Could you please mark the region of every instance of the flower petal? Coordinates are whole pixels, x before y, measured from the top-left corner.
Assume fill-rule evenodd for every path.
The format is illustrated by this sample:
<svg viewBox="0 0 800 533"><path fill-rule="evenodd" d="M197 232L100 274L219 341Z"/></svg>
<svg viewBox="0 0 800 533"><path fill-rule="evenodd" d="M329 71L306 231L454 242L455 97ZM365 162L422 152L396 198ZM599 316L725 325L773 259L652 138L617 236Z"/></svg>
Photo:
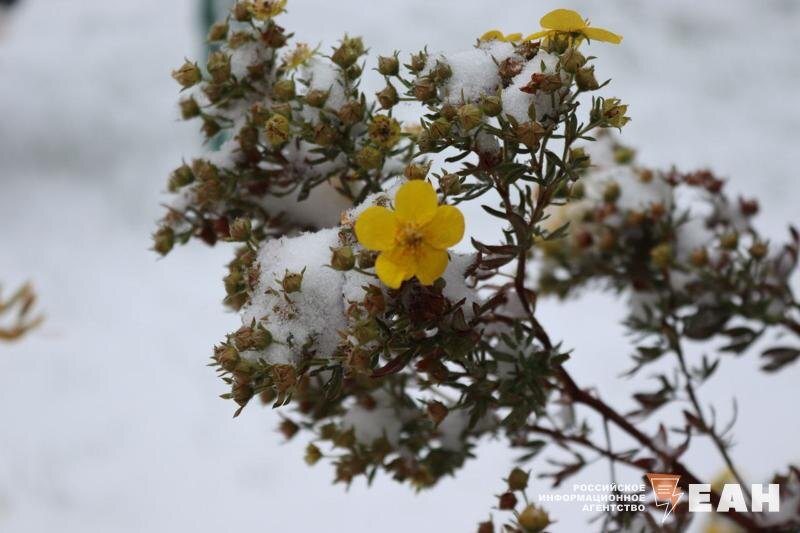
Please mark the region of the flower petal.
<svg viewBox="0 0 800 533"><path fill-rule="evenodd" d="M498 30L490 30L483 34L479 39L481 41L504 40L504 34Z"/></svg>
<svg viewBox="0 0 800 533"><path fill-rule="evenodd" d="M396 214L400 222L404 222L416 224L421 226L429 222L435 215L438 205L438 199L435 191L431 184L422 180L411 180L402 185L398 191L395 198L395 206Z"/></svg>
<svg viewBox="0 0 800 533"><path fill-rule="evenodd" d="M449 259L447 252L433 248L423 244L418 251L417 256L417 262L415 272L417 279L424 285L431 285L443 274L446 269Z"/></svg>
<svg viewBox="0 0 800 533"><path fill-rule="evenodd" d="M521 40L522 38L522 34L520 33L513 33L508 35L503 39L503 41L511 43L516 42Z"/></svg>
<svg viewBox="0 0 800 533"><path fill-rule="evenodd" d="M465 227L464 217L461 211L457 207L446 205L439 206L431 222L422 228L423 238L426 244L436 249L443 250L455 245L463 238Z"/></svg>
<svg viewBox="0 0 800 533"><path fill-rule="evenodd" d="M548 13L541 18L540 23L543 28L553 29L564 32L576 31L587 26L585 21L580 14L573 10L565 9L557 9Z"/></svg>
<svg viewBox="0 0 800 533"><path fill-rule="evenodd" d="M376 273L381 281L387 286L394 289L399 288L403 281L413 276L416 265L416 259L413 254L405 250L398 248L387 251L381 252L376 259L375 268Z"/></svg>
<svg viewBox="0 0 800 533"><path fill-rule="evenodd" d="M552 33L552 30L543 30L531 34L527 36L522 40L527 41L531 41L540 39L547 36L551 33Z"/></svg>
<svg viewBox="0 0 800 533"><path fill-rule="evenodd" d="M365 247L369 249L382 251L392 249L395 245L395 240L398 227L397 217L394 213L385 207L377 206L372 206L360 214L355 224L355 231L358 241Z"/></svg>
<svg viewBox="0 0 800 533"><path fill-rule="evenodd" d="M622 40L622 36L601 28L588 27L582 30L582 32L588 39L595 41L601 41L619 44Z"/></svg>

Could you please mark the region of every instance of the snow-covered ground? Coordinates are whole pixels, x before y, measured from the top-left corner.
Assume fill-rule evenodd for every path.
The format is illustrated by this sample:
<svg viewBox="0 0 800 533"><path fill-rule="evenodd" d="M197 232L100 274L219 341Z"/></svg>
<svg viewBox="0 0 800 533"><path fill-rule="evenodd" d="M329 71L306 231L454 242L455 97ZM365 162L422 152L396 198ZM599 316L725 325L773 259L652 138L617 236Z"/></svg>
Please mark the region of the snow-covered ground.
<svg viewBox="0 0 800 533"><path fill-rule="evenodd" d="M30 278L41 295L47 323L22 343L0 347L0 532L235 531L469 531L484 518L514 457L498 443L486 443L459 477L420 495L382 478L369 490L358 482L349 491L330 485L331 471L322 463L310 470L302 461L302 441L285 444L274 430L278 417L252 407L234 421L230 404L216 398L224 386L205 365L213 343L237 321L220 306L225 249L184 248L161 262L148 250L153 222L160 214L164 178L183 156L195 154L198 138L189 126L176 122L176 88L168 73L188 55L199 55L195 6L192 1L25 0L0 29L0 280L12 286ZM362 35L373 51L464 48L491 26L510 31L534 31L542 13L565 4L626 37L621 47L598 46L599 73L613 76L613 92L630 103L633 119L623 138L639 148L642 161L658 165L709 166L730 178L732 190L760 196L762 229L779 240L788 222L798 223L795 152L800 138L797 88L800 84L800 3L792 1L543 1L466 2L459 0L380 2L294 0L284 22L305 41L331 43L345 30ZM799 461L800 423L779 417L779 409L796 399L798 365L777 376L761 376L755 354L730 361L701 393L729 414L732 395L741 401L734 458L758 481L790 461ZM624 408L630 386L615 379L628 362L628 350L618 322L624 308L613 297L590 295L579 305L544 305L543 322L576 351L571 366L580 383L597 383L606 398ZM550 506L559 521L556 531L584 531L587 516L562 504ZM721 466L709 447L701 444L689 459L701 476L712 476ZM605 483L606 468L589 469L580 480Z"/></svg>

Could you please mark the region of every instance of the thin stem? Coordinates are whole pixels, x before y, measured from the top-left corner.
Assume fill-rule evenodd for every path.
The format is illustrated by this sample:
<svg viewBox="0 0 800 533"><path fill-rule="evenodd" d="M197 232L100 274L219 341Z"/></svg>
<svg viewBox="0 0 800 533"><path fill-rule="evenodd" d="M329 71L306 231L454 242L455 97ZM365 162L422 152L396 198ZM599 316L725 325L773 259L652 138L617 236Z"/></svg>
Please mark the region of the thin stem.
<svg viewBox="0 0 800 533"><path fill-rule="evenodd" d="M670 337L673 351L676 355L679 362L681 372L686 380L685 388L696 415L708 435L712 440L729 470L742 488L749 502L751 498L750 492L742 477L735 466L728 452L728 449L720 436L715 429L709 425L706 419L694 386L692 377L687 366L681 344L678 338L677 334L670 326L666 326L672 329L673 333Z"/></svg>

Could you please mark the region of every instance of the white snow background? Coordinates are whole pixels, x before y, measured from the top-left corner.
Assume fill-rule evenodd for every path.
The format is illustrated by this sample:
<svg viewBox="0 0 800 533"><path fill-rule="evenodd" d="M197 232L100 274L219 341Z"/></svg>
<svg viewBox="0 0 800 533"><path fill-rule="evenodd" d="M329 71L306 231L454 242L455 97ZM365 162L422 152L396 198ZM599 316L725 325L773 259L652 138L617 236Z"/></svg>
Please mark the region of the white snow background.
<svg viewBox="0 0 800 533"><path fill-rule="evenodd" d="M349 489L331 485L332 471L322 462L312 469L303 464L303 438L286 445L275 431L278 415L254 405L233 421L233 404L216 398L225 388L206 365L212 344L237 325L237 316L223 311L221 276L230 250L189 246L160 261L148 249L167 174L184 157L198 153L195 126L177 122L177 87L168 75L187 56L201 56L195 4L187 0L24 0L0 27L0 279L9 287L30 279L38 290L47 321L21 343L0 347L0 532L322 531L381 532L472 531L494 503L514 456L498 442L485 443L459 476L419 495L382 477L368 490L360 480ZM372 2L294 0L283 22L302 40L329 46L346 31L363 37L374 54L417 50L427 43L432 50L464 49L488 28L526 32L537 30L539 16L555 7L570 7L625 37L622 46L592 44L600 75L614 77L610 92L628 102L633 120L622 135L648 165L708 166L730 179L729 189L760 197L760 228L777 241L784 237L787 222L799 223L796 163L800 118L796 87L800 86L800 1L540 1L466 2L462 0ZM729 415L732 395L740 400L734 457L753 481L760 481L787 463L800 461L800 424L792 407L797 398L798 364L773 377L759 374L756 354L726 360L721 372L699 393ZM598 384L604 398L624 411L633 385L616 377L630 362L622 327L623 299L589 294L579 302L541 305L543 323L576 354L569 365L580 384ZM688 461L701 478L713 476L722 464L705 441L698 439ZM556 531L584 531L589 515L564 504L552 504ZM598 463L575 480L607 483L607 466ZM473 232L485 236L492 231L473 222ZM531 495L548 489L538 481Z"/></svg>

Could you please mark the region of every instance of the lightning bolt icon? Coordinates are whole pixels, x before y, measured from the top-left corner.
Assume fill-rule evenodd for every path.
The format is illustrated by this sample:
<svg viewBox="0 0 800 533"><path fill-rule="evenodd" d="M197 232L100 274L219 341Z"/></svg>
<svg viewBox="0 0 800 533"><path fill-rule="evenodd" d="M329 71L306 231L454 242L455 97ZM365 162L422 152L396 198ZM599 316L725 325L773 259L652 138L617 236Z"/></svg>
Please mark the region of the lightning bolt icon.
<svg viewBox="0 0 800 533"><path fill-rule="evenodd" d="M684 493L678 486L680 476L678 475L651 473L645 474L650 481L654 494L656 507L664 507L665 511L662 521L663 524L676 507Z"/></svg>

